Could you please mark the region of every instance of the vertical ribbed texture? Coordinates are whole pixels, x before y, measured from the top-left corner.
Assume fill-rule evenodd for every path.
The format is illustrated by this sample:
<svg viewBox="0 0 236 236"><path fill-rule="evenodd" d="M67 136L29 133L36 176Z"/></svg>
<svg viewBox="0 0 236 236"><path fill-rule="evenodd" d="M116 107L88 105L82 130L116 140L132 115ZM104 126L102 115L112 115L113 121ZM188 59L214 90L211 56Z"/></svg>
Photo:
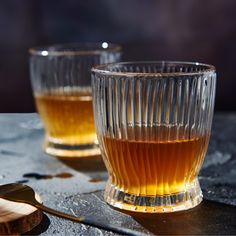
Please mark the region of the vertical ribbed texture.
<svg viewBox="0 0 236 236"><path fill-rule="evenodd" d="M199 72L199 74L182 75L178 74L159 74L146 77L139 74L138 76L112 75L97 72L93 72L92 79L94 106L97 133L102 153L110 175L112 185L127 193L138 195L147 195L152 196L182 192L195 181L205 156L208 145L213 113L216 76L214 71L200 72L206 68L202 66L185 64L176 66L170 63L139 64L125 64L107 67L109 71L122 72L147 72L151 73L172 72Z"/></svg>
<svg viewBox="0 0 236 236"><path fill-rule="evenodd" d="M47 56L31 55L30 60L30 72L32 85L34 94L50 93L51 91L54 95L55 91L61 95L69 89L73 91L73 88L80 87L91 87L91 80L90 69L95 65L111 63L116 62L120 60L121 52L101 52L100 54L82 55L63 55L57 56L49 55Z"/></svg>

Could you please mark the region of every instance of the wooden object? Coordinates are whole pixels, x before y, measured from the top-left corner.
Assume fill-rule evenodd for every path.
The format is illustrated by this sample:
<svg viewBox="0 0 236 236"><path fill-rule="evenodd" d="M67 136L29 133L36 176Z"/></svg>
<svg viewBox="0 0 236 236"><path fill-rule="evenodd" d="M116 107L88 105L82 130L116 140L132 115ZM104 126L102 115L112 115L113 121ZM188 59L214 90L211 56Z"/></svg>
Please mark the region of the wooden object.
<svg viewBox="0 0 236 236"><path fill-rule="evenodd" d="M18 203L10 201L3 199L0 198L0 235L4 235L8 234L13 235L19 235L29 231L38 225L41 221L43 216L42 211L41 211L34 207L30 205L23 203ZM40 197L36 194L36 198L41 202Z"/></svg>

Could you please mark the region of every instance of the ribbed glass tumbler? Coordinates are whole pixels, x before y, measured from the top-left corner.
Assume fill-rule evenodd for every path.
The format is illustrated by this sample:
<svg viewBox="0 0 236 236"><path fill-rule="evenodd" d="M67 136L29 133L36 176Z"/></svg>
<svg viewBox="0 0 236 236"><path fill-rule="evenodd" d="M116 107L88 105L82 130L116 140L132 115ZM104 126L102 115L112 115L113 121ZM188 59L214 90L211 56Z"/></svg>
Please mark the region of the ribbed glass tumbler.
<svg viewBox="0 0 236 236"><path fill-rule="evenodd" d="M202 193L199 185L198 174L202 165L208 146L210 135L214 106L216 79L215 67L206 64L182 62L135 62L131 63L118 63L92 68L92 82L94 113L98 139L104 161L109 173L109 178L105 192L105 200L115 207L128 210L142 212L172 212L189 209L199 204L202 199Z"/></svg>
<svg viewBox="0 0 236 236"><path fill-rule="evenodd" d="M30 69L32 86L38 111L44 125L46 133L44 149L50 155L62 157L81 157L100 154L95 129L92 103L91 80L90 70L92 66L102 64L116 62L120 61L121 51L120 46L106 43L91 43L89 44L73 44L55 45L47 47L36 48L30 49Z"/></svg>

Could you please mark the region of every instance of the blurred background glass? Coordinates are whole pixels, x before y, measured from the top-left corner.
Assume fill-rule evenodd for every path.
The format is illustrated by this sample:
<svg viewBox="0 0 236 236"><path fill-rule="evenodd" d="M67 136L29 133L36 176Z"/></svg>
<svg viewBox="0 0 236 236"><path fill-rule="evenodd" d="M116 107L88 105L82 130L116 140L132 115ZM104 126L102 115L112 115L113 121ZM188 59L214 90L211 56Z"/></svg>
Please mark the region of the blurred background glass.
<svg viewBox="0 0 236 236"><path fill-rule="evenodd" d="M93 155L99 155L100 151L97 144L97 137L94 122L92 97L91 78L90 71L93 66L100 64L119 62L122 54L121 47L117 45L109 44L104 42L102 43L91 43L77 44L79 43L53 45L46 47L30 49L30 74L37 110L43 122L46 133L44 148L45 152L54 156L69 157L73 158L77 157Z"/></svg>
<svg viewBox="0 0 236 236"><path fill-rule="evenodd" d="M124 52L123 61L136 60L174 60L203 62L215 65L218 73L216 100L216 110L236 110L235 96L236 82L235 58L236 52L236 23L235 18L236 0L209 0L205 1L191 0L181 0L177 1L167 0L157 0L139 1L135 0L119 1L102 0L98 1L88 0L42 0L38 1L26 0L0 0L0 7L0 76L1 80L0 91L0 112L34 112L35 108L29 79L28 58L28 48L40 45L74 42L112 42L122 44Z"/></svg>

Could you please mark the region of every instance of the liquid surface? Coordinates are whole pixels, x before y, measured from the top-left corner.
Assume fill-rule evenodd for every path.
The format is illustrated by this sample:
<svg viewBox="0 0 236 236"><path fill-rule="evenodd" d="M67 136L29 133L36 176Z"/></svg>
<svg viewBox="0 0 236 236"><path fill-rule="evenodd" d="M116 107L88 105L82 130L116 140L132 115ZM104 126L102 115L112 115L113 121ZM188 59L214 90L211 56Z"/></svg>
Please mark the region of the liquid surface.
<svg viewBox="0 0 236 236"><path fill-rule="evenodd" d="M87 92L79 92L73 91L73 93L67 91L62 94L36 95L36 102L38 111L42 119L45 126L48 138L51 142L70 145L89 144L93 143L97 140L96 135L93 112L92 102L92 98L91 93Z"/></svg>
<svg viewBox="0 0 236 236"><path fill-rule="evenodd" d="M141 141L118 139L107 137L102 137L104 158L111 177L111 183L127 193L139 195L162 195L182 192L194 181L198 174L206 153L209 139L209 135L202 137L197 137L189 140L183 139L167 141L155 140L145 141ZM158 133L154 131L153 133Z"/></svg>

